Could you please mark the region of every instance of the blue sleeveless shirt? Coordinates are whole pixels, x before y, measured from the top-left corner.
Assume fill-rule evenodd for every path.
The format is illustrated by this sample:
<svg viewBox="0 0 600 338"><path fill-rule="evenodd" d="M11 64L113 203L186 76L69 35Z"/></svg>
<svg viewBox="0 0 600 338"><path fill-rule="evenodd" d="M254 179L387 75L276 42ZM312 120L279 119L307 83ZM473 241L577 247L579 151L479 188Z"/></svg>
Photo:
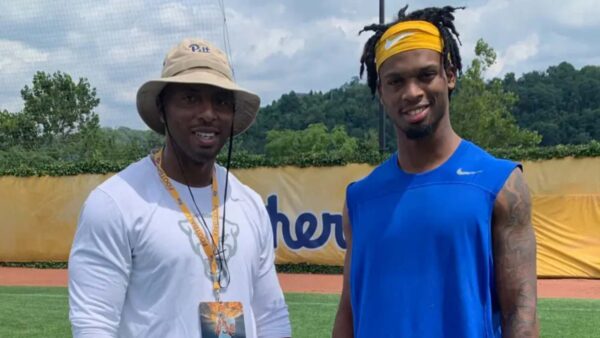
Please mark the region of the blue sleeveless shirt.
<svg viewBox="0 0 600 338"><path fill-rule="evenodd" d="M452 156L438 168L421 174L407 174L399 167L396 153L365 178L350 185L347 190L347 203L352 232L352 250L350 273L350 286L355 338L384 337L451 337L462 338L501 337L500 315L496 294L492 245L491 219L496 196L517 164L506 160L496 159L472 143L463 139Z"/></svg>

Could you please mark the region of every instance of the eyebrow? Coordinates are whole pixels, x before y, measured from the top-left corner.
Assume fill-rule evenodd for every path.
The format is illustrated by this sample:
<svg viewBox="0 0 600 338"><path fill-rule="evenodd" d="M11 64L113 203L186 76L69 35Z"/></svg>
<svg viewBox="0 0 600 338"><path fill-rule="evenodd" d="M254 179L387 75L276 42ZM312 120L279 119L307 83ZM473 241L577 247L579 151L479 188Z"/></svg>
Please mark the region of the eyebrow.
<svg viewBox="0 0 600 338"><path fill-rule="evenodd" d="M436 65L432 64L427 66L420 68L419 71L419 72L430 71L435 70L433 71L438 71L439 69L439 65Z"/></svg>

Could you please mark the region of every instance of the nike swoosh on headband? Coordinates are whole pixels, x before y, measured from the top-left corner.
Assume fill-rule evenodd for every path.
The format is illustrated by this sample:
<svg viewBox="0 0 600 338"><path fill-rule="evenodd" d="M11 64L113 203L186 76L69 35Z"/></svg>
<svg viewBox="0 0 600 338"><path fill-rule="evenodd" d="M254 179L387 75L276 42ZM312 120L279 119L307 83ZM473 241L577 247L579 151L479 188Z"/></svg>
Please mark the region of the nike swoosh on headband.
<svg viewBox="0 0 600 338"><path fill-rule="evenodd" d="M414 34L413 32L405 32L393 38L387 39L385 45L385 50L388 50L395 45L400 41L405 38Z"/></svg>

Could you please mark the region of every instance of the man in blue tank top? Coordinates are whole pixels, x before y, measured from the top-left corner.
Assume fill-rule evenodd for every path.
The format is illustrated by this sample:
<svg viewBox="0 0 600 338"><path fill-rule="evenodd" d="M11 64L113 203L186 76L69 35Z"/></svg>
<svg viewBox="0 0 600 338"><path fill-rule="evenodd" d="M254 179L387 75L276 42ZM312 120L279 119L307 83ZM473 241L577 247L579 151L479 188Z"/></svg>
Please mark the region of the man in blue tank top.
<svg viewBox="0 0 600 338"><path fill-rule="evenodd" d="M399 11L398 21L385 25L372 25L364 28L376 32L365 44L360 75L366 66L369 87L377 95L396 129L398 152L363 179L348 186L344 214L344 227L347 244L343 290L333 332L334 338L409 337L445 337L468 338L495 337L538 337L536 307L536 243L532 225L530 195L518 164L493 157L477 146L456 134L450 123L449 102L461 65L452 7L430 8L406 14L406 7Z"/></svg>

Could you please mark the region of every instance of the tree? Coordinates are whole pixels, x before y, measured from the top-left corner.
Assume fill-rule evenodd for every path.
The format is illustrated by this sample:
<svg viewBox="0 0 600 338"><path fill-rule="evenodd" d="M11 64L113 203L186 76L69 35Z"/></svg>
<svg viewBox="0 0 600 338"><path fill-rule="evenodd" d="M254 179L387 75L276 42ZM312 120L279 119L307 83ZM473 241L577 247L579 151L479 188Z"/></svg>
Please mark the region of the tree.
<svg viewBox="0 0 600 338"><path fill-rule="evenodd" d="M349 136L343 126L336 126L329 133L326 126L322 123L316 123L303 130L272 130L267 132L266 155L273 157L287 157L318 154L326 154L334 156L345 157L356 153L358 149L358 141L354 138Z"/></svg>
<svg viewBox="0 0 600 338"><path fill-rule="evenodd" d="M255 124L246 132L239 137L244 151L251 153L264 154L267 132L271 130L305 130L310 124L322 123L330 130L339 125L343 125L348 135L362 141L369 137L369 130L373 129L377 130L378 101L371 94L369 88L356 77L340 87L332 89L324 93L320 92L311 92L305 94L290 92L260 110ZM393 128L388 128L390 135L394 135Z"/></svg>
<svg viewBox="0 0 600 338"><path fill-rule="evenodd" d="M22 146L24 148L31 148L35 144L36 124L30 119L22 113L11 113L5 110L0 111L0 149L6 149L18 145Z"/></svg>
<svg viewBox="0 0 600 338"><path fill-rule="evenodd" d="M502 81L494 79L486 83L483 77L483 73L496 62L496 52L486 43L480 39L476 45L475 51L476 57L465 73L459 80L459 86L451 101L451 116L453 127L461 136L471 140L485 148L501 148L519 146L535 146L540 143L541 137L538 133L520 128L511 112L518 100L515 94L504 89Z"/></svg>
<svg viewBox="0 0 600 338"><path fill-rule="evenodd" d="M59 71L51 75L44 72L38 72L34 75L32 87L26 86L21 90L21 95L24 101L24 107L23 114L29 118L37 124L37 134L47 141L80 132L91 132L99 128L99 117L93 110L97 107L100 101L96 96L96 91L85 78L80 78L76 84L69 75Z"/></svg>
<svg viewBox="0 0 600 338"><path fill-rule="evenodd" d="M600 140L600 126L597 122L600 118L600 98L597 94L600 90L600 66L586 66L578 70L567 62L563 62L558 65L549 67L545 72L535 71L523 74L519 79L515 79L514 74L507 74L503 81L505 87L519 96L519 101L512 111L520 126L539 132L543 136L542 145L570 144L586 143L593 139Z"/></svg>

